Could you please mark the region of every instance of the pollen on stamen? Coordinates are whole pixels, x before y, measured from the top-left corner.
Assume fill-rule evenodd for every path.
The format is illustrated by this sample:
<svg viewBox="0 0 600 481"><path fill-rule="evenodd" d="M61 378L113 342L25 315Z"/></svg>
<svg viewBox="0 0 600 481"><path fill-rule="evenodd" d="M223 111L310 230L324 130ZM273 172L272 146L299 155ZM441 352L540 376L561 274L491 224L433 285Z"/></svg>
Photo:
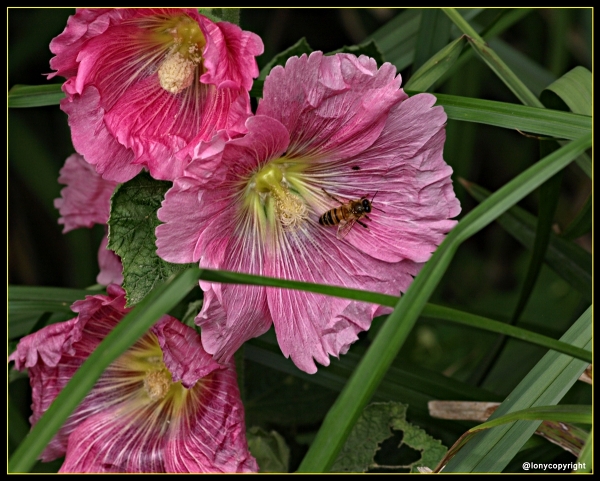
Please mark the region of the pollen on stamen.
<svg viewBox="0 0 600 481"><path fill-rule="evenodd" d="M161 87L172 94L176 94L182 91L188 87L193 83L195 70L197 63L193 59L187 58L179 52L173 52L168 55L159 68L158 75Z"/></svg>
<svg viewBox="0 0 600 481"><path fill-rule="evenodd" d="M172 384L172 378L170 374L165 368L161 370L151 371L144 377L144 388L149 397L152 401L157 401L164 398L167 394Z"/></svg>
<svg viewBox="0 0 600 481"><path fill-rule="evenodd" d="M304 202L296 195L286 189L284 189L276 194L276 208L277 216L281 224L284 229L294 230L308 218L308 210Z"/></svg>

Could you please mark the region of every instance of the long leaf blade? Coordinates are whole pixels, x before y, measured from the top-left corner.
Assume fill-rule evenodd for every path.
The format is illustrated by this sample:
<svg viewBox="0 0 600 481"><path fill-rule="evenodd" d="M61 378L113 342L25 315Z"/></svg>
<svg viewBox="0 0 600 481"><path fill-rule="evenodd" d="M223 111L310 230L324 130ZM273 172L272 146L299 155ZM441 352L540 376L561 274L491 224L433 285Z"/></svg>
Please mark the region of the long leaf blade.
<svg viewBox="0 0 600 481"><path fill-rule="evenodd" d="M553 352L548 352L533 368L492 415L490 421L508 413L536 406L554 405L559 402L585 369L588 364ZM513 424L500 426L493 430L480 433L450 460L444 469L444 472L500 472L535 431L540 423L536 422L519 421ZM587 349L591 348L591 306L586 311L561 338L562 341Z"/></svg>

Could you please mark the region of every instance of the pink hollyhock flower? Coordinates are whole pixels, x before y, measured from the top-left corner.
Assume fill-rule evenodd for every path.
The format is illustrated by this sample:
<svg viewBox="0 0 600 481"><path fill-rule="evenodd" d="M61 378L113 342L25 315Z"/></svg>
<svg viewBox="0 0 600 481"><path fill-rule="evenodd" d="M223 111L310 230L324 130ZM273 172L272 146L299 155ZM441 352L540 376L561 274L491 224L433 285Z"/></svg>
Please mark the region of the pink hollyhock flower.
<svg viewBox="0 0 600 481"><path fill-rule="evenodd" d="M198 333L171 316L163 316L148 332L110 366L46 448L41 457L46 462L67 454L60 472L256 472L258 468L255 460L248 451L242 405L233 364L219 365L203 350ZM119 286L110 285L107 295L95 295L74 303L71 309L79 314L72 320L50 325L22 339L9 360L14 361L17 369L28 368L33 394L31 424L35 424L83 362L130 309L125 309L125 292Z"/></svg>
<svg viewBox="0 0 600 481"><path fill-rule="evenodd" d="M60 75L68 79L62 87L67 97L61 103L61 108L68 114L74 146L104 178L120 182L130 180L145 166L156 179L172 180L181 174L186 162L186 147L210 138L216 129L226 129L233 134L244 131L244 122L251 113L248 92L258 72L255 57L263 52L263 44L258 36L227 22L215 23L198 13L196 9L135 9L80 9L70 17L64 32L52 40L50 48L55 55L49 63L55 71L48 78Z"/></svg>
<svg viewBox="0 0 600 481"><path fill-rule="evenodd" d="M275 67L267 78L256 115L247 121L248 132L244 137L226 142L217 135L212 144L199 146L185 176L175 181L157 214L162 223L156 230L158 254L167 261L182 263L199 261L200 266L367 290L397 295L405 291L418 271L457 221L449 220L461 211L453 190L450 167L443 160L446 115L442 107L434 107L435 96L423 93L409 98L400 87L401 78L389 62L378 69L374 59L346 54L326 56L316 51L309 56L291 57L284 67ZM315 373L315 361L328 366L330 357L345 353L360 331L368 329L373 318L384 311L377 305L287 289L202 283L206 298L196 322L202 327L203 347L220 361L228 359L245 340L263 334L273 322L281 350L303 371Z"/></svg>
<svg viewBox="0 0 600 481"><path fill-rule="evenodd" d="M69 156L60 172L58 182L68 186L61 190L61 197L54 200L54 204L61 214L58 223L64 225L63 233L82 227L92 228L94 224L103 224L107 228L110 211L110 199L117 185L117 182L105 180L77 153ZM100 244L98 255L98 261L100 269L97 279L98 284L107 285L112 283L123 284L123 267L119 256L107 248L108 240L106 234Z"/></svg>

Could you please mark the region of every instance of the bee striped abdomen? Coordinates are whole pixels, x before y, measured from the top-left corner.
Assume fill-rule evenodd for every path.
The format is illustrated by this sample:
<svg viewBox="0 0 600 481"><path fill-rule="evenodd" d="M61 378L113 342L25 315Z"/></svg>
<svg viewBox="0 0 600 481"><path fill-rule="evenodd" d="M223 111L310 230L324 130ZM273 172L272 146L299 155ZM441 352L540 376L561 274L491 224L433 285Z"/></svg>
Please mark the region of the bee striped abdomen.
<svg viewBox="0 0 600 481"><path fill-rule="evenodd" d="M319 224L326 226L331 226L338 225L343 219L343 215L342 213L340 208L334 208L324 213L319 219Z"/></svg>

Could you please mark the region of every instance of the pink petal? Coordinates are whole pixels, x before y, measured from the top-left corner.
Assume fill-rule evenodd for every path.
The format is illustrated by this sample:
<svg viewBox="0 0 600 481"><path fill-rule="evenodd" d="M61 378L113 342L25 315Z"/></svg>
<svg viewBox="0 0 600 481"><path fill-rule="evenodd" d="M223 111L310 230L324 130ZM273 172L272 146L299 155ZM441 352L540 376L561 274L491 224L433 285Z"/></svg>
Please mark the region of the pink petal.
<svg viewBox="0 0 600 481"><path fill-rule="evenodd" d="M61 198L55 199L54 204L61 214L58 223L64 225L63 233L77 228L84 227L90 228L95 224L107 224L110 211L110 198L117 184L118 183L102 179L88 163L78 154L72 154L66 161L60 172L59 183L67 185L61 192Z"/></svg>
<svg viewBox="0 0 600 481"><path fill-rule="evenodd" d="M82 153L86 161L95 166L97 172L105 179L117 182L125 182L136 176L143 168L139 165L133 165L134 156L132 151L119 144L106 127L103 121L105 111L101 106L101 99L98 90L92 86L88 86L81 95L61 100L61 109L69 115L69 123L74 147L78 152Z"/></svg>
<svg viewBox="0 0 600 481"><path fill-rule="evenodd" d="M301 291L269 288L266 293L280 348L284 355L291 358L298 367L309 373L317 372L314 360L324 365L329 365L329 355L337 356L346 352L351 344L357 340L357 334L369 328L371 321L379 309L378 305L359 302ZM281 249L268 259L264 275L280 278L340 286L398 295L408 287L419 267L410 262L391 264L366 256L358 250L339 240L314 222L309 227L306 240L290 234L280 242ZM310 245L319 247L308 250L303 243L311 238Z"/></svg>
<svg viewBox="0 0 600 481"><path fill-rule="evenodd" d="M203 348L200 338L194 330L170 317L165 317L153 326L152 331L158 338L158 342L163 353L163 361L173 377L173 382L181 381L186 388L192 387L195 383L215 370L221 368Z"/></svg>
<svg viewBox="0 0 600 481"><path fill-rule="evenodd" d="M263 96L257 111L257 115L267 115L280 121L290 132L290 147L286 155L303 157L317 155L332 161L359 153L375 141L383 129L390 107L407 96L400 88L400 78L395 76L395 68L390 64L385 64L378 70L375 60L362 56L358 58L352 55L340 54L333 56L325 56L320 52L314 52L309 56L293 57L288 60L285 67L276 66L265 80Z"/></svg>
<svg viewBox="0 0 600 481"><path fill-rule="evenodd" d="M103 285L115 284L122 285L123 281L123 266L120 257L107 247L108 241L107 236L104 236L101 242L98 252L98 262L100 269L100 271L96 279L96 283Z"/></svg>
<svg viewBox="0 0 600 481"><path fill-rule="evenodd" d="M224 82L233 82L247 90L251 90L253 79L258 77L259 71L254 57L261 55L264 50L263 43L259 36L251 32L241 30L238 26L227 22L214 23L205 18L200 16L200 23L204 31L209 32L206 36L207 42L204 53L204 64L207 70L200 79L204 83L219 86Z"/></svg>
<svg viewBox="0 0 600 481"><path fill-rule="evenodd" d="M182 174L194 146L201 141L210 139L217 129L227 129L234 135L244 132L244 122L251 114L248 91L258 72L255 56L263 52L262 42L258 36L227 23L216 24L191 9L82 9L69 19L67 29L50 44L55 55L50 64L59 71L49 76L64 75L67 79L62 89L68 95L60 107L68 114L75 148L106 179L122 182L132 179L144 166L154 178L172 180ZM206 41L200 83L177 94L167 93L159 84L157 71L166 53L165 47L158 44L152 30L144 20L185 16L197 21Z"/></svg>

